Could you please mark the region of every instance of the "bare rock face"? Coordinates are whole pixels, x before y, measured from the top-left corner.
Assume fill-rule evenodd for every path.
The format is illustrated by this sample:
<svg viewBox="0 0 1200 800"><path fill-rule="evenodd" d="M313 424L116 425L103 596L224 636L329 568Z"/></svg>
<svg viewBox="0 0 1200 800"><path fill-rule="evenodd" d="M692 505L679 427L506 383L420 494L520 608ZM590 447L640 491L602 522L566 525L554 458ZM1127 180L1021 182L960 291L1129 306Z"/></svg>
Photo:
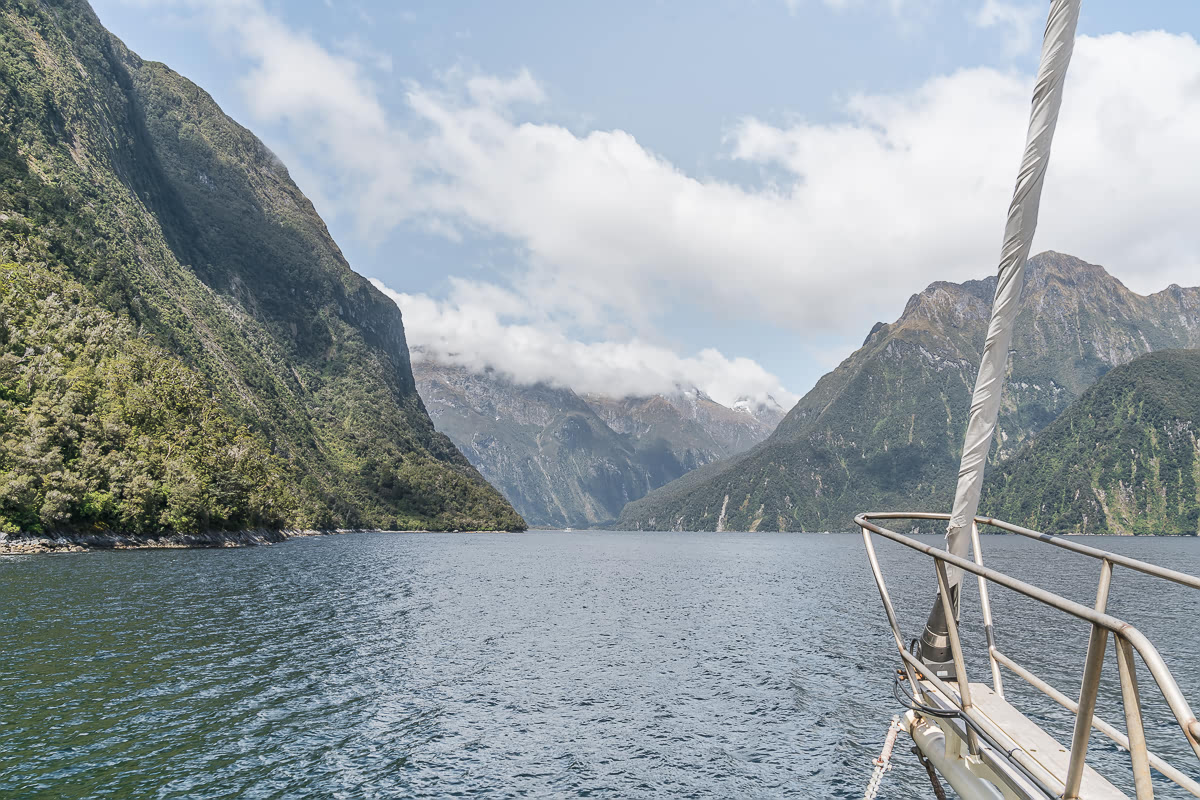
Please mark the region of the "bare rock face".
<svg viewBox="0 0 1200 800"><path fill-rule="evenodd" d="M823 378L794 407L766 441L743 454L695 472L627 506L618 522L622 527L712 530L720 524L725 530L849 530L854 514L865 510L950 509L970 397L986 333L995 277L961 284L938 282L911 298L899 320L874 326L861 348ZM1105 372L1144 354L1165 348L1200 348L1200 289L1173 286L1149 296L1135 295L1102 268L1066 255L1048 252L1030 259L998 430L991 456L994 463L1003 462L1057 417Z"/></svg>
<svg viewBox="0 0 1200 800"><path fill-rule="evenodd" d="M696 468L745 450L766 438L783 414L777 405L745 403L745 408L725 408L695 389L648 397L616 398L599 395L580 396L570 390L541 384L521 386L491 371L481 373L439 363L419 354L413 366L417 387L437 430L447 435L491 483L500 489L529 524L546 527L583 527L612 522L626 504Z"/></svg>

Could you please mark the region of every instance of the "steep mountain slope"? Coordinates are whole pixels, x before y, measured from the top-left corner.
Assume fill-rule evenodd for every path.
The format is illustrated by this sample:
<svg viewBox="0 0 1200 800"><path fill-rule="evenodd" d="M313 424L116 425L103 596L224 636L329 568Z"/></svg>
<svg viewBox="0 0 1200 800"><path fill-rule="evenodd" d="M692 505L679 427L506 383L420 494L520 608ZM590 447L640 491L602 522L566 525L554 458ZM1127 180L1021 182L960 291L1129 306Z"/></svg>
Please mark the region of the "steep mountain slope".
<svg viewBox="0 0 1200 800"><path fill-rule="evenodd" d="M166 393L173 375L244 431L251 448L272 454L260 482L277 509L259 522L297 527L514 528L523 522L443 435L436 434L415 390L400 314L394 304L351 270L312 207L275 156L254 136L225 116L207 94L163 65L143 61L106 32L83 0L48 3L7 0L0 8L0 251L6 295L22 294L19 304L54 304L60 287L69 287L75 315L92 315L121 332L106 350L88 353L86 370L142 346L173 365L130 383ZM199 492L198 505L216 502L222 471L220 462L198 472L169 466L179 453L168 447L167 468L130 473L109 463L117 447L87 416L106 413L110 405L71 407L78 420L53 404L57 389L37 384L27 362L10 365L0 397L0 523L10 529L123 527L151 531L177 528L181 520L167 512L187 491ZM161 428L143 435L187 440L208 411L171 409ZM30 345L65 363L80 358L76 343L46 335ZM31 448L46 455L52 472L29 476L20 460ZM187 523L239 526L250 518L236 515ZM149 500L140 513L125 501L139 491ZM86 498L98 492L114 500L101 511ZM47 425L24 423L40 413Z"/></svg>
<svg viewBox="0 0 1200 800"><path fill-rule="evenodd" d="M640 441L614 432L573 391L540 385L525 386L512 383L492 373L476 374L464 369L419 361L413 365L418 388L438 430L446 434L531 524L549 527L582 527L615 518L625 504L683 474L685 468L661 439Z"/></svg>
<svg viewBox="0 0 1200 800"><path fill-rule="evenodd" d="M0 532L12 534L76 522L93 525L109 523L137 535L160 527L187 532L214 529L280 527L296 509L283 484L283 470L263 440L235 422L205 390L195 374L173 355L136 334L128 321L94 306L85 289L43 268L0 264L0 402L4 474L0 479L3 507Z"/></svg>
<svg viewBox="0 0 1200 800"><path fill-rule="evenodd" d="M580 527L612 521L626 504L692 469L763 440L771 429L749 413L725 408L698 392L621 400L596 396L581 398L569 389L514 384L493 372L481 374L423 358L413 363L418 389L438 430L448 435L484 476L500 489L530 524L549 527Z"/></svg>
<svg viewBox="0 0 1200 800"><path fill-rule="evenodd" d="M1073 533L1200 534L1200 350L1178 350L1147 354L1106 374L1028 445L989 476L981 506L991 516L1049 532Z"/></svg>
<svg viewBox="0 0 1200 800"><path fill-rule="evenodd" d="M800 400L768 440L739 458L693 473L627 506L618 522L622 527L679 529L808 530L848 529L856 511L892 508L949 508L971 391L983 342L996 279L959 284L937 282L912 298L896 323L875 325L863 345ZM1052 251L1031 259L1010 362L1010 373L992 460L1002 460L1050 422L1107 370L1154 349L1200 346L1200 289L1169 288L1146 298L1133 293L1099 267Z"/></svg>

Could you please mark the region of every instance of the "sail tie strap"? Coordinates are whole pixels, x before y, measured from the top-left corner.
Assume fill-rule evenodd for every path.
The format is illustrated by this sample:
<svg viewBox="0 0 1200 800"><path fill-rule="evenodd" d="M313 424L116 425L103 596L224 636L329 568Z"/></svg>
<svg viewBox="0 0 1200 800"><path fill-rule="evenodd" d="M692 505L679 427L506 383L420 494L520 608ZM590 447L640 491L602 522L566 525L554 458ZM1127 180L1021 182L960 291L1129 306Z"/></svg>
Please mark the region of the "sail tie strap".
<svg viewBox="0 0 1200 800"><path fill-rule="evenodd" d="M956 490L947 535L947 549L956 556L967 557L970 526L978 511L984 470L998 419L1010 347L1024 281L1025 269L1037 224L1042 191L1063 96L1063 88L1074 44L1081 0L1052 0L1033 97L1026 145L1007 218L991 318L970 407ZM962 580L962 570L948 565L947 577L957 618L957 590Z"/></svg>

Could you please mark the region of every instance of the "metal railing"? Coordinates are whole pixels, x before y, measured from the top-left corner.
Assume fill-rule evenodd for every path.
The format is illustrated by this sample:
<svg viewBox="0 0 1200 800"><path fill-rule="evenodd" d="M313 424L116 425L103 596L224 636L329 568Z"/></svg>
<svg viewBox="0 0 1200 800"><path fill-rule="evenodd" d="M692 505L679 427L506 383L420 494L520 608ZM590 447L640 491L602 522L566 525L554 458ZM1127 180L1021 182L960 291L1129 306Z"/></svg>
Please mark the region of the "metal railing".
<svg viewBox="0 0 1200 800"><path fill-rule="evenodd" d="M1133 652L1141 657L1194 753L1200 760L1200 724L1155 646L1133 625L1105 613L1115 565L1200 591L1200 578L991 518L976 517L972 530L973 560L964 559L876 524L874 520L949 520L949 514L911 512L865 513L854 518L862 532L870 564L911 688L920 693L919 675L934 686L966 718L969 751L979 752L974 730L989 732L996 728L972 703L957 621L949 602L947 565L976 575L994 691L1003 698L1002 665L1075 715L1075 719L1066 779L1053 775L1018 749L1007 753L1022 771L1066 800L1079 798L1090 732L1093 726L1130 754L1137 800L1152 799L1151 767L1196 797L1200 797L1200 783L1147 749ZM997 649L987 584L999 585L1089 623L1091 628L1078 701L1073 700ZM925 671L924 665L908 651L876 556L872 533L932 557L948 623L950 643L957 675L957 695L946 682ZM980 547L979 526L990 526L1099 560L1102 564L1095 605L1091 608L984 566ZM1127 732L1123 733L1094 714L1109 633L1113 635Z"/></svg>

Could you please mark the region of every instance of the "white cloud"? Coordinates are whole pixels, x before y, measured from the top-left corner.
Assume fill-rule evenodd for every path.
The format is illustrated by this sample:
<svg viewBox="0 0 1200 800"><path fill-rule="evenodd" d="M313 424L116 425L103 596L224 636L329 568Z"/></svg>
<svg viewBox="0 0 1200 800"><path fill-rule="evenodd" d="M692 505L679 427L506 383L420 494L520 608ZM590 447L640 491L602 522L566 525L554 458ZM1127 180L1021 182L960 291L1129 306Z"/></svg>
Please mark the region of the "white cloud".
<svg viewBox="0 0 1200 800"><path fill-rule="evenodd" d="M366 49L361 40L345 39L339 42L340 52L332 52L307 33L297 31L266 10L259 0L165 0L161 5L194 12L197 22L210 30L219 46L228 48L251 64L239 84L258 122L281 123L302 134L295 138L322 159L324 166L343 171L348 183L358 183L379 164L396 175L410 168L394 161L405 153L404 134L398 130L380 102L370 71L384 68L380 53ZM334 197L336 187L320 187ZM130 0L147 5L152 0Z"/></svg>
<svg viewBox="0 0 1200 800"><path fill-rule="evenodd" d="M427 217L508 237L529 253L531 282L594 308L643 310L669 293L676 301L742 314L759 314L800 331L859 332L867 320L893 315L908 295L933 280L974 278L994 266L1028 117L1031 77L992 69L967 69L930 80L910 94L853 96L840 123L779 126L749 118L731 132L732 158L783 169L788 179L760 189L692 177L619 130L576 134L561 126L515 121L504 108L416 86L408 96L412 113L429 127L418 144L429 173L415 180L376 182L363 217L387 226L397 219ZM1200 162L1192 156L1194 132L1200 129L1200 47L1189 37L1147 32L1079 40L1043 206L1041 244L1110 265L1139 291L1195 281L1200 231L1192 222L1200 210Z"/></svg>
<svg viewBox="0 0 1200 800"><path fill-rule="evenodd" d="M494 109L503 109L515 104L522 103L538 104L544 102L546 98L541 86L526 69L521 69L513 79L505 79L492 76L479 75L467 78L465 82L466 90L471 99L481 106Z"/></svg>
<svg viewBox="0 0 1200 800"><path fill-rule="evenodd" d="M715 349L704 349L694 356L682 357L672 350L637 340L584 342L574 339L555 324L523 322L524 302L521 297L490 285L456 280L451 298L443 302L424 295L399 294L373 278L372 283L396 302L403 312L406 334L415 359L426 357L478 371L491 367L517 383L544 383L571 388L578 393L596 393L619 397L663 393L697 387L718 402L728 406L743 397L762 402L770 397L787 409L799 399L757 363L747 358L728 358Z"/></svg>
<svg viewBox="0 0 1200 800"><path fill-rule="evenodd" d="M393 71L394 65L391 54L374 47L370 43L360 36L352 34L338 40L335 45L339 51L356 62L368 64L380 72L389 74Z"/></svg>
<svg viewBox="0 0 1200 800"><path fill-rule="evenodd" d="M573 326L595 329L616 321L653 336L653 320L664 306L689 308L696 314L744 315L792 329L801 342L809 335L861 336L875 319L893 319L909 295L932 281L977 278L994 268L1027 123L1033 74L969 68L931 79L908 93L857 95L846 101L841 122L777 124L749 117L727 133L728 156L783 176L761 188L695 176L641 145L630 132L604 129L581 133L544 121L551 107L537 79L524 70L509 78L451 73L440 86L409 85L406 110L385 111L368 72L269 15L253 0L180 0L205 10L204 18L253 64L243 88L256 116L295 129L294 141L340 179L321 190L364 226L382 233L404 222L453 237L483 233L507 240L524 258L524 268L507 282L533 316L516 326L521 336L577 342ZM1109 266L1135 291L1154 291L1171 282L1194 285L1200 272L1200 160L1193 155L1200 122L1200 46L1189 36L1150 32L1079 38L1050 169L1036 248L1054 248ZM489 358L505 360L505 350L492 348ZM993 2L995 25L1007 19Z"/></svg>
<svg viewBox="0 0 1200 800"><path fill-rule="evenodd" d="M1010 55L1018 55L1031 49L1036 40L1039 21L1044 21L1046 13L1043 3L1021 3L1004 0L985 0L982 6L971 19L973 24L981 28L1002 27L1006 29L1005 46Z"/></svg>

